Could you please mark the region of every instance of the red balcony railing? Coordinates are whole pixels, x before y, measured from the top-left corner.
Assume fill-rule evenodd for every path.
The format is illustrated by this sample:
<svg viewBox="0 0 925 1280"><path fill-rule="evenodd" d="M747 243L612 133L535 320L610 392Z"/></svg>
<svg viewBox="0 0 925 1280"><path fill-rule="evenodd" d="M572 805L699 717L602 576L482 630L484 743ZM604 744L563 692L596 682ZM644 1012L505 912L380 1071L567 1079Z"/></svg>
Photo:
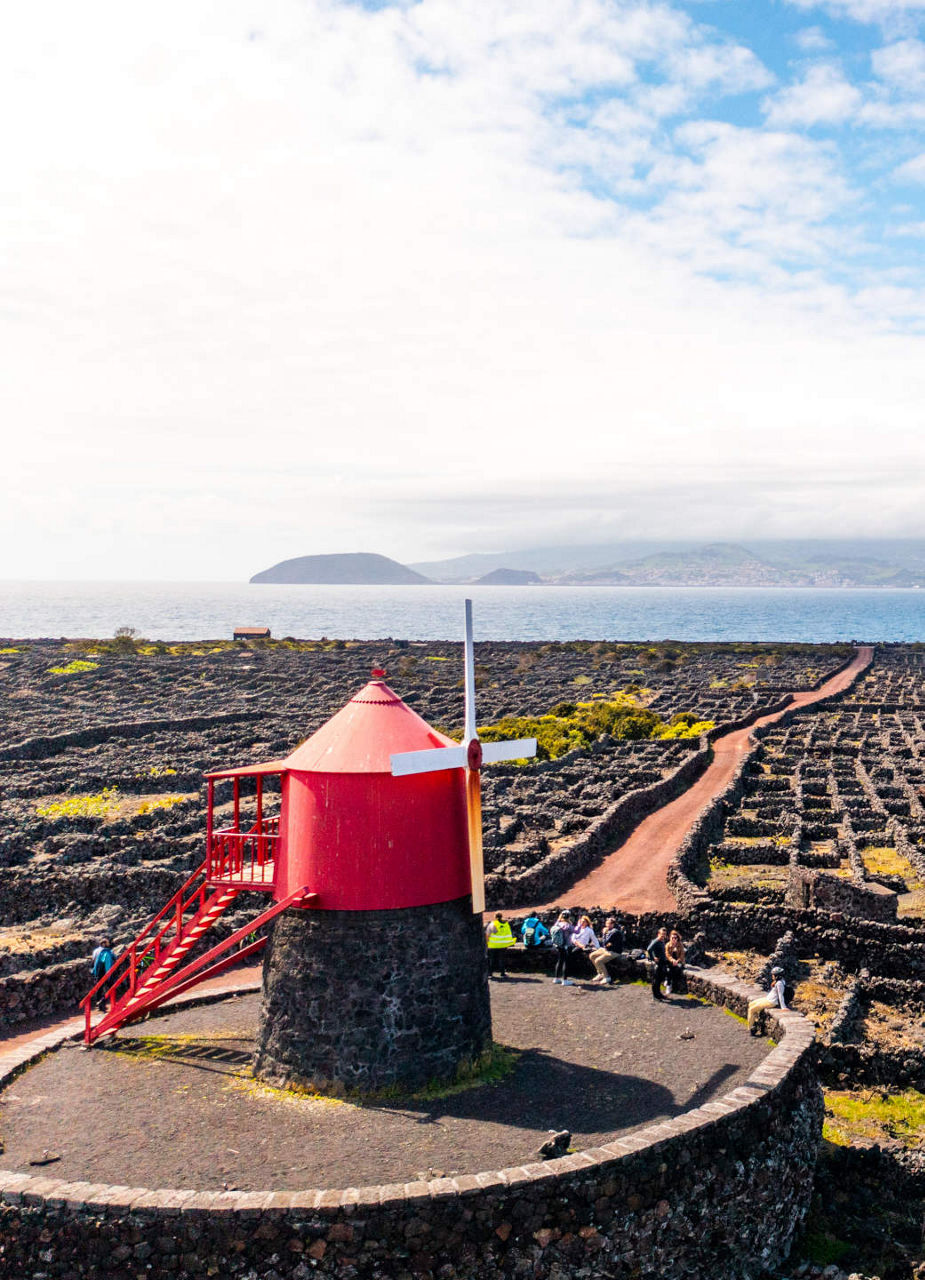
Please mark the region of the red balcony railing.
<svg viewBox="0 0 925 1280"><path fill-rule="evenodd" d="M270 889L273 883L276 853L279 842L279 817L261 818L248 832L229 828L212 831L207 859L207 879L211 883Z"/></svg>

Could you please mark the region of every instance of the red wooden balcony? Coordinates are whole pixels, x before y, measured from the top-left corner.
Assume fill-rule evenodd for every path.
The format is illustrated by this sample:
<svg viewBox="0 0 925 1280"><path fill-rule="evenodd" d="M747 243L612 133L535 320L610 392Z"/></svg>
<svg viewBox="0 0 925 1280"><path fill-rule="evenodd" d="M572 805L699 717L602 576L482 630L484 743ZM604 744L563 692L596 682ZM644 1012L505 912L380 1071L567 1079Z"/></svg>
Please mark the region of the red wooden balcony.
<svg viewBox="0 0 925 1280"><path fill-rule="evenodd" d="M207 853L207 880L211 885L272 890L273 884L276 852L279 844L279 817L260 819L250 830L244 831L229 828L213 831Z"/></svg>
<svg viewBox="0 0 925 1280"><path fill-rule="evenodd" d="M279 843L279 815L264 815L264 779L269 775L280 775L282 766L274 763L208 775L208 801L206 855L206 879L209 886L272 891ZM217 780L230 781L232 785L232 819L230 825L215 827L215 784ZM248 787L253 785L254 793L247 801L242 793L242 784L246 778ZM245 817L244 808L250 808L250 814Z"/></svg>

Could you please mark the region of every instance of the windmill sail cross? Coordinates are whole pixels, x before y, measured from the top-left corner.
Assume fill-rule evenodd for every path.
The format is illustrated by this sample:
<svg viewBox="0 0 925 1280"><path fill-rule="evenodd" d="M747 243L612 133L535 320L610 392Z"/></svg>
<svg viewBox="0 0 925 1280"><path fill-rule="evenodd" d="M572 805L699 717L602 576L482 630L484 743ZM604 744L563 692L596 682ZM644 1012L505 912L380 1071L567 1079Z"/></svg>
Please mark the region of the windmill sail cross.
<svg viewBox="0 0 925 1280"><path fill-rule="evenodd" d="M467 753L465 746L458 746L392 754L390 758L392 776L406 776L449 769L466 767Z"/></svg>
<svg viewBox="0 0 925 1280"><path fill-rule="evenodd" d="M481 743L483 763L496 763L509 760L532 758L536 755L538 741L534 738L516 740L505 740L494 742L485 742Z"/></svg>
<svg viewBox="0 0 925 1280"><path fill-rule="evenodd" d="M535 738L479 743L476 724L472 601L467 599L465 603L465 637L464 660L465 716L463 742L460 746L392 754L390 758L392 776L408 776L457 768L467 768L466 786L469 835L472 900L473 912L480 913L485 909L481 811L480 774L482 764L529 758L536 756L537 742Z"/></svg>

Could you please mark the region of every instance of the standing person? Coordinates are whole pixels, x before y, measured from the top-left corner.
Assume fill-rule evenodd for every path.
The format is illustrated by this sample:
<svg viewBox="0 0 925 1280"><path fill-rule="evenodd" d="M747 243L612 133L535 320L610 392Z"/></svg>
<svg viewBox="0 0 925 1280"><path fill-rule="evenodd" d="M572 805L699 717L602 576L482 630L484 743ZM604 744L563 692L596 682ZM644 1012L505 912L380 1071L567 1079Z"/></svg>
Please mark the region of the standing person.
<svg viewBox="0 0 925 1280"><path fill-rule="evenodd" d="M94 984L98 983L109 971L115 963L115 957L112 947L111 939L107 937L94 949L91 958L91 972ZM105 1009L109 990L109 984L105 984L98 993L99 1006Z"/></svg>
<svg viewBox="0 0 925 1280"><path fill-rule="evenodd" d="M574 986L568 977L568 959L572 946L572 939L575 929L570 912L566 910L561 912L551 931L551 940L556 949L557 955L554 978L554 984Z"/></svg>
<svg viewBox="0 0 925 1280"><path fill-rule="evenodd" d="M666 994L683 994L687 991L684 973L685 954L685 948L679 932L675 930L671 930L666 948L666 956L668 964L668 977L666 988Z"/></svg>
<svg viewBox="0 0 925 1280"><path fill-rule="evenodd" d="M612 984L613 980L608 971L608 963L616 957L624 948L624 937L623 932L613 916L606 918L600 947L590 953L590 958L596 970L598 975L592 982L603 984Z"/></svg>
<svg viewBox="0 0 925 1280"><path fill-rule="evenodd" d="M663 926L647 947L647 955L654 968L651 984L652 997L656 1000L661 1001L665 999L661 989L662 984L669 972L666 948L668 937L668 930Z"/></svg>
<svg viewBox="0 0 925 1280"><path fill-rule="evenodd" d="M548 944L550 939L550 931L535 913L531 913L524 921L520 931L524 947L528 949L542 947Z"/></svg>
<svg viewBox="0 0 925 1280"><path fill-rule="evenodd" d="M756 999L749 1003L747 1013L747 1020L750 1034L754 1036L759 1034L756 1024L757 1017L766 1009L779 1008L786 1011L789 1007L786 1001L786 987L784 979L784 970L776 965L771 971L771 984L767 995Z"/></svg>
<svg viewBox="0 0 925 1280"><path fill-rule="evenodd" d="M503 919L502 913L498 912L493 920L487 926L485 931L489 956L489 966L490 972L493 976L496 963L499 969L499 977L503 979L507 977L506 968L506 950L515 945L516 941L510 923Z"/></svg>

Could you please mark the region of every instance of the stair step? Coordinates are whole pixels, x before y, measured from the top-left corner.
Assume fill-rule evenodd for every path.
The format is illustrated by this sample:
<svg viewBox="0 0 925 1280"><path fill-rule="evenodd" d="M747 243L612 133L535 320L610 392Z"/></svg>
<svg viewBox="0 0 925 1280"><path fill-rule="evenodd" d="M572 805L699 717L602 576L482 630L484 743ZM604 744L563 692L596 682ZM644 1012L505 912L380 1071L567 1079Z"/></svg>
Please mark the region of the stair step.
<svg viewBox="0 0 925 1280"><path fill-rule="evenodd" d="M116 1001L95 1026L88 1028L87 1042L91 1043L99 1037L113 1032L130 1020L141 1015L148 1006L160 1003L169 997L171 976L181 964L189 963L189 952L198 941L206 935L229 906L238 898L244 886L213 889L211 894L185 923L181 922L180 928L173 940L136 980L136 988ZM166 910L152 924L169 917L171 907L182 905L182 899L171 899ZM239 929L227 941L242 947L246 933ZM272 910L273 916L295 901L294 895L285 903L275 904ZM146 932L136 941L151 946L152 936ZM191 880L185 887L185 893L195 897L197 891L190 890ZM200 870L204 877L207 868L204 863ZM197 978L187 979L184 987ZM265 913L256 918L263 920Z"/></svg>

